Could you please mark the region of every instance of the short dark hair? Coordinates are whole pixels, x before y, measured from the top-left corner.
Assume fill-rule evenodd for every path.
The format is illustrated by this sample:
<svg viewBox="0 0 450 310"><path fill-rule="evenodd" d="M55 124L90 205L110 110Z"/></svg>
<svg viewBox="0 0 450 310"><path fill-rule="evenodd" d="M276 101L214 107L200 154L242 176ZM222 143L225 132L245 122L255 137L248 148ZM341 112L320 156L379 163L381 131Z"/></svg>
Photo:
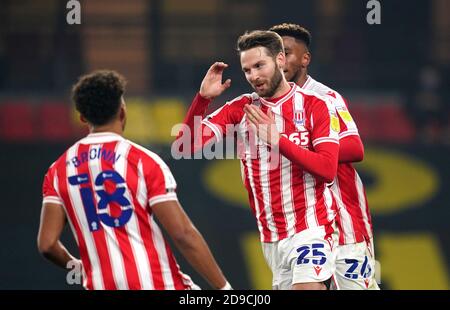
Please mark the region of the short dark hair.
<svg viewBox="0 0 450 310"><path fill-rule="evenodd" d="M115 71L105 70L99 70L79 78L78 82L72 87L72 98L75 103L77 111L90 123L93 125L99 126L104 125L111 121L118 112L121 104L121 99L125 91L126 81L124 77Z"/></svg>
<svg viewBox="0 0 450 310"><path fill-rule="evenodd" d="M273 26L268 30L275 32L281 36L289 36L301 41L308 47L309 47L312 39L311 33L305 28L297 24L287 23L277 25Z"/></svg>
<svg viewBox="0 0 450 310"><path fill-rule="evenodd" d="M268 51L270 56L274 57L280 53L280 52L284 53L284 49L282 39L277 33L270 31L258 30L254 30L256 31L247 32L242 35L238 38L237 45L237 51L240 53L258 46L265 47Z"/></svg>

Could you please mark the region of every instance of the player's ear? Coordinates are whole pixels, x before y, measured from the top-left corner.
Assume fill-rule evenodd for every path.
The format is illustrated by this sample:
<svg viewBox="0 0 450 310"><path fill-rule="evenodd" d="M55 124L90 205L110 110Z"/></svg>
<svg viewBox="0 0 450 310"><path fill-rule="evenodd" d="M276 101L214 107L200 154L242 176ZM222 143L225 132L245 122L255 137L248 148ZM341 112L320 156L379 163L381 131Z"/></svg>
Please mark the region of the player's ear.
<svg viewBox="0 0 450 310"><path fill-rule="evenodd" d="M276 57L276 61L278 68L283 69L285 65L286 61L286 57L284 51L279 53L278 54Z"/></svg>
<svg viewBox="0 0 450 310"><path fill-rule="evenodd" d="M122 96L122 98L120 98L120 106L119 117L121 121L125 119L126 117L127 111L127 107L125 103L125 101Z"/></svg>
<svg viewBox="0 0 450 310"><path fill-rule="evenodd" d="M120 113L120 115L119 116L121 121L123 121L125 119L126 115L126 110L124 106L121 106Z"/></svg>
<svg viewBox="0 0 450 310"><path fill-rule="evenodd" d="M310 52L308 51L306 51L303 55L301 63L302 63L302 67L304 67L304 68L308 67L311 61L312 56Z"/></svg>
<svg viewBox="0 0 450 310"><path fill-rule="evenodd" d="M124 121L126 118L126 107L124 99L122 98L121 100L121 104L119 113L119 117L121 121Z"/></svg>
<svg viewBox="0 0 450 310"><path fill-rule="evenodd" d="M81 122L84 124L87 124L88 123L86 119L83 115L80 114L80 118L79 116Z"/></svg>

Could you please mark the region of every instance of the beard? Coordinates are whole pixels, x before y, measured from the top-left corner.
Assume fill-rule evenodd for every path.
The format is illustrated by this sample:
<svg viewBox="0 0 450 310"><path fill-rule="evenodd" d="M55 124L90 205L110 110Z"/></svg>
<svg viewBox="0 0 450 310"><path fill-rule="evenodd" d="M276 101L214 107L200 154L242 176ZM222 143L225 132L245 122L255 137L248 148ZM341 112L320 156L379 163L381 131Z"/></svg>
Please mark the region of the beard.
<svg viewBox="0 0 450 310"><path fill-rule="evenodd" d="M274 73L272 77L271 77L269 81L269 85L268 89L263 91L259 91L254 87L253 87L257 94L261 97L266 98L270 98L274 96L280 85L283 78L283 73L277 68L276 68Z"/></svg>

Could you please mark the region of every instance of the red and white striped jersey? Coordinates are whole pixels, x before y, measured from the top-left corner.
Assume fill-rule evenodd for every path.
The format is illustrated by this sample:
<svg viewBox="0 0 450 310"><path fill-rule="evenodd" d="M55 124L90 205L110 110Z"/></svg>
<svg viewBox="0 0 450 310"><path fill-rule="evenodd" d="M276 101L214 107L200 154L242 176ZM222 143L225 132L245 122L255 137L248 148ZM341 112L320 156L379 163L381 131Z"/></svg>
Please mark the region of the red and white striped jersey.
<svg viewBox="0 0 450 310"><path fill-rule="evenodd" d="M59 204L63 207L78 245L84 272L83 286L87 289L186 289L192 285L190 278L181 272L170 249L152 215L152 206L160 202L176 200L176 183L167 165L154 153L114 133L93 133L82 139L69 148L49 169L43 182L43 203L52 203Z"/></svg>
<svg viewBox="0 0 450 310"><path fill-rule="evenodd" d="M330 189L335 197L338 207L338 212L336 219L340 232L339 243L344 244L358 243L368 239L372 238L372 222L364 186L359 175L351 163L343 163L338 165L338 173ZM331 97L336 109L340 122L340 128L339 139L353 135L359 136L357 127L350 113L343 97L337 92L308 76L308 78L302 88L316 92L323 96Z"/></svg>
<svg viewBox="0 0 450 310"><path fill-rule="evenodd" d="M313 151L318 144L326 142L338 143L338 129L332 127L338 125L334 107L312 92L304 90L290 82L291 90L283 96L269 101L259 97L256 93L243 95L229 102L205 118L202 123L210 128L219 141L225 134L229 134L229 125L237 125L237 135L243 146L241 157L241 172L245 188L248 192L251 209L257 220L257 224L262 242L275 242L293 235L308 228L322 226L330 227L335 215L335 204L330 191L324 181L304 170L279 153L271 152L269 147L252 132L248 129L246 117L243 109L246 104L254 104L260 106L265 114L270 107L275 116L275 121L278 131L300 147ZM275 155L278 165L272 166Z"/></svg>

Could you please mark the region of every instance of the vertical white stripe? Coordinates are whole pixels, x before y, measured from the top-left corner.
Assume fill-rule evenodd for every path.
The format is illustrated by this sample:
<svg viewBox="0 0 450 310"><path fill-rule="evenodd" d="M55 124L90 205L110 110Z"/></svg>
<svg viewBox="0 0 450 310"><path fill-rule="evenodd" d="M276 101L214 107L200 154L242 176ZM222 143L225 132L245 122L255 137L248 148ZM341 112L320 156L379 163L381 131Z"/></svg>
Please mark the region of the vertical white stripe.
<svg viewBox="0 0 450 310"><path fill-rule="evenodd" d="M299 111L304 111L304 99L302 94L299 94L295 93L294 96L294 111L292 112Z"/></svg>
<svg viewBox="0 0 450 310"><path fill-rule="evenodd" d="M104 289L103 280L98 254L92 234L89 228L80 193L78 186L73 186L69 184L67 179L66 181L71 204L73 208L77 223L80 228L85 241L88 254L91 263L92 273L92 282L94 291ZM78 148L79 144L76 144L67 151L66 162L77 155ZM67 167L67 177L73 176L78 174L76 169L71 162Z"/></svg>
<svg viewBox="0 0 450 310"><path fill-rule="evenodd" d="M134 211L128 223L124 226L128 236L135 261L142 289L152 289L154 288L145 246L144 245L143 238L139 226L137 214ZM120 154L122 155L118 161L114 164L114 168L126 181L128 165L128 155L131 147L126 141L120 141L116 148L116 154ZM125 195L132 205L133 210L140 206L134 205L129 189L126 189ZM139 192L141 178L137 179L138 184L137 188Z"/></svg>
<svg viewBox="0 0 450 310"><path fill-rule="evenodd" d="M305 171L304 170L303 177L304 185L304 189L306 205L306 221L308 228L316 227L318 226L315 209L316 208L315 187L315 182L314 178L310 174Z"/></svg>
<svg viewBox="0 0 450 310"><path fill-rule="evenodd" d="M280 172L280 178L281 200L284 216L285 217L287 234L289 237L295 233L295 215L293 203L292 183L292 162L285 157L280 154L279 153ZM285 132L285 117L283 117L282 108L281 106L278 108L274 109L275 117L277 128L280 132ZM297 97L296 95L293 96Z"/></svg>
<svg viewBox="0 0 450 310"><path fill-rule="evenodd" d="M106 247L110 258L113 277L117 288L123 290L128 289L127 281L125 273L123 258L121 250L117 239L115 235L114 228L106 225L100 222L102 228L104 232L106 241ZM95 180L98 175L102 172L101 161L101 155L100 158L89 159L89 167L91 178L92 186L95 190L95 192L99 190L105 190L104 186L95 186ZM98 145L92 144L89 149L89 154L92 149L97 149L97 158L98 156L98 152L102 145ZM100 197L95 193L95 201L97 206L100 199ZM105 211L109 214L111 214L109 204ZM98 210L98 212L106 212L104 211Z"/></svg>
<svg viewBox="0 0 450 310"><path fill-rule="evenodd" d="M355 174L355 181L358 194L359 207L360 207L363 218L364 223L366 230L368 233L370 237L372 237L372 233L371 228L369 222L367 211L365 198L364 193L364 187L362 182L356 170L354 170Z"/></svg>
<svg viewBox="0 0 450 310"><path fill-rule="evenodd" d="M269 240L273 242L278 240L277 230L272 210L271 198L270 183L269 177L270 171L269 153L266 146L262 145L261 147L258 146L259 157L260 167L260 186L263 198L264 208L266 215L267 225L271 236ZM260 141L259 137L256 141Z"/></svg>
<svg viewBox="0 0 450 310"><path fill-rule="evenodd" d="M154 220L152 216L149 215L149 220L153 234L153 240L158 257L161 268L162 277L164 282L165 290L174 290L175 288L169 263L168 255L166 250L165 245L164 239L160 229Z"/></svg>
<svg viewBox="0 0 450 310"><path fill-rule="evenodd" d="M334 196L336 201L339 214L341 223L341 230L340 234L342 234L345 245L346 244L355 242L355 238L353 224L351 217L345 205L342 200L342 195L340 190L340 186L338 178L336 178L334 184L332 185L331 190Z"/></svg>
<svg viewBox="0 0 450 310"><path fill-rule="evenodd" d="M141 160L140 159L137 166L138 178L138 182L137 191L136 196L137 194L137 199L139 203L145 211L146 212L147 212L146 208L148 200L147 189L144 172L143 169L143 165Z"/></svg>
<svg viewBox="0 0 450 310"><path fill-rule="evenodd" d="M327 220L331 222L332 221L333 221L335 217L335 213L332 209L333 199L333 197L329 188L324 183L324 192L323 192L325 207L326 205L327 215Z"/></svg>
<svg viewBox="0 0 450 310"><path fill-rule="evenodd" d="M248 175L250 186L254 200L255 212L258 229L260 233L260 237L261 241L264 241L264 237L263 230L266 228L262 226L261 220L260 222L261 211L257 197L255 191L255 185L253 177L252 163L251 156L247 155L246 164Z"/></svg>

